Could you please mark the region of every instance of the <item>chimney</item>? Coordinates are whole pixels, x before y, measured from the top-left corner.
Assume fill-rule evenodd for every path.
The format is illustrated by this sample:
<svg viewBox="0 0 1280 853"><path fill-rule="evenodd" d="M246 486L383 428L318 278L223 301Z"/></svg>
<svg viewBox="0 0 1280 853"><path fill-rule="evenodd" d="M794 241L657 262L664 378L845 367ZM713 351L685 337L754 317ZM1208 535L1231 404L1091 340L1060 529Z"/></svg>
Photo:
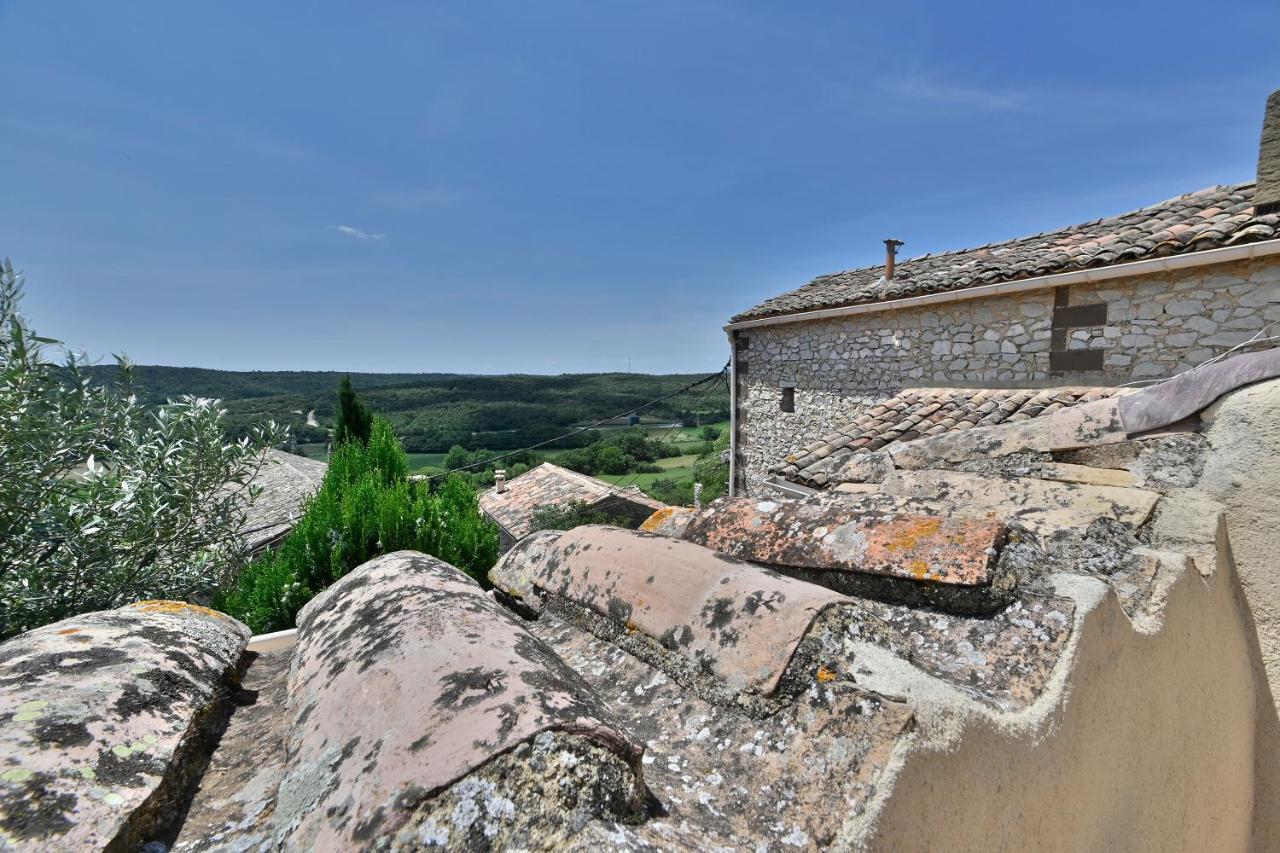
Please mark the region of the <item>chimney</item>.
<svg viewBox="0 0 1280 853"><path fill-rule="evenodd" d="M1280 89L1270 95L1267 101L1260 144L1254 200L1255 215L1262 215L1280 213Z"/></svg>
<svg viewBox="0 0 1280 853"><path fill-rule="evenodd" d="M898 247L904 245L904 242L896 239L886 239L884 241L886 248L886 258L884 278L887 280L893 279L894 275L896 254Z"/></svg>
<svg viewBox="0 0 1280 853"><path fill-rule="evenodd" d="M502 469L497 469L494 473L495 493L500 494L505 493L506 487L506 471Z"/></svg>

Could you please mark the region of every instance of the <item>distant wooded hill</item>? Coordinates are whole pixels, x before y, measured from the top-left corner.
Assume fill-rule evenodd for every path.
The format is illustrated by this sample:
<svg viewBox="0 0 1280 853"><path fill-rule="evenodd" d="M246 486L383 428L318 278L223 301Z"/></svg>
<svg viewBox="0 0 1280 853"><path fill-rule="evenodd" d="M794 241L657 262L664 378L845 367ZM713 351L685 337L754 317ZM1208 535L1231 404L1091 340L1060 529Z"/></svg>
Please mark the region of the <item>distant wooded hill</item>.
<svg viewBox="0 0 1280 853"><path fill-rule="evenodd" d="M572 425L613 416L680 389L705 374L648 375L631 373L540 375L390 374L351 373L353 386L373 411L390 419L410 452L443 452L456 444L472 449L507 449L524 447L568 432ZM271 371L247 372L156 366L135 367L135 389L143 403L155 405L185 394L221 399L228 410L229 430L233 436L268 418L288 424L299 442L324 442L333 419L340 372ZM729 398L725 383L706 384L643 411L645 418L707 423L728 420ZM97 366L87 369L99 382L113 382L117 372L113 366ZM312 411L319 426L307 426L307 417ZM562 446L586 443L586 438Z"/></svg>

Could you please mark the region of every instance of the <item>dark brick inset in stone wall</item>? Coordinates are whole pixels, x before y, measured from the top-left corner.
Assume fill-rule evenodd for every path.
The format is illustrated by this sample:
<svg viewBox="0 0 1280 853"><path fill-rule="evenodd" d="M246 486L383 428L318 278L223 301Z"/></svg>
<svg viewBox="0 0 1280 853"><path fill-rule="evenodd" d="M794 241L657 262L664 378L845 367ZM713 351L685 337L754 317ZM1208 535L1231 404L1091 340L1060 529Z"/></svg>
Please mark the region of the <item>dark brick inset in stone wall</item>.
<svg viewBox="0 0 1280 853"><path fill-rule="evenodd" d="M1092 327L1105 325L1107 321L1107 307L1105 303L1092 304L1062 307L1055 307L1052 318L1052 328L1063 328Z"/></svg>
<svg viewBox="0 0 1280 853"><path fill-rule="evenodd" d="M1091 349L1069 349L1069 334L1071 329L1104 326L1107 321L1107 305L1103 303L1093 303L1073 306L1069 304L1069 288L1059 287L1054 289L1054 305L1051 320L1051 349L1049 355L1050 374L1103 371L1104 367L1104 351Z"/></svg>
<svg viewBox="0 0 1280 853"><path fill-rule="evenodd" d="M1104 367L1104 351L1095 349L1068 350L1051 351L1049 355L1050 373L1068 373L1102 371Z"/></svg>

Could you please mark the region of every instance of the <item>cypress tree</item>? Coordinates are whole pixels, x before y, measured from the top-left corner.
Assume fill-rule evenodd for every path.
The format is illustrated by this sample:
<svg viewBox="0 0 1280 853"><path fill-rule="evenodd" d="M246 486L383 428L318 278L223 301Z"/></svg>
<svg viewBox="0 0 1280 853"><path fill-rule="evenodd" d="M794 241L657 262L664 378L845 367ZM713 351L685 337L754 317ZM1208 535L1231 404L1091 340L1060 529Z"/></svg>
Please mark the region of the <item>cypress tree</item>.
<svg viewBox="0 0 1280 853"><path fill-rule="evenodd" d="M334 433L334 446L337 447L346 442L358 440L362 445L367 445L371 434L373 417L368 408L359 400L352 386L349 376L344 376L341 381L338 393L338 410Z"/></svg>

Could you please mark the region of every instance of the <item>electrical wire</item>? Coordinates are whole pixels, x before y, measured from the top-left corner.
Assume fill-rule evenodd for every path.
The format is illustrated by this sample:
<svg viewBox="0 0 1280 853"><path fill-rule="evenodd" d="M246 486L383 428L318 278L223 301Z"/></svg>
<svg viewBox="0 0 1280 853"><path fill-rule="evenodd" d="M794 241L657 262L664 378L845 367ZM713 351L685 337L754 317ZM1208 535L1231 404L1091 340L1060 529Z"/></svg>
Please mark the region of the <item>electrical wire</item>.
<svg viewBox="0 0 1280 853"><path fill-rule="evenodd" d="M612 421L638 413L656 404L680 395L709 382L717 380L724 376L729 368L730 362L726 362L725 366L719 371L692 382L675 391L619 414L603 419L560 436L542 441L521 449L508 452L498 456L461 466L422 478L423 481L430 482L453 473L491 464L535 449L559 442L604 425Z"/></svg>
<svg viewBox="0 0 1280 853"><path fill-rule="evenodd" d="M637 471L632 473L629 482L620 482L614 485L607 497L618 493L623 490L631 488L642 472ZM659 444L661 448L671 443L672 438L683 428L683 424L676 423L667 428L667 433ZM698 400L696 405L701 405L710 395L718 385L718 383L709 387ZM729 365L728 363L717 376L725 379L727 388L727 373Z"/></svg>

